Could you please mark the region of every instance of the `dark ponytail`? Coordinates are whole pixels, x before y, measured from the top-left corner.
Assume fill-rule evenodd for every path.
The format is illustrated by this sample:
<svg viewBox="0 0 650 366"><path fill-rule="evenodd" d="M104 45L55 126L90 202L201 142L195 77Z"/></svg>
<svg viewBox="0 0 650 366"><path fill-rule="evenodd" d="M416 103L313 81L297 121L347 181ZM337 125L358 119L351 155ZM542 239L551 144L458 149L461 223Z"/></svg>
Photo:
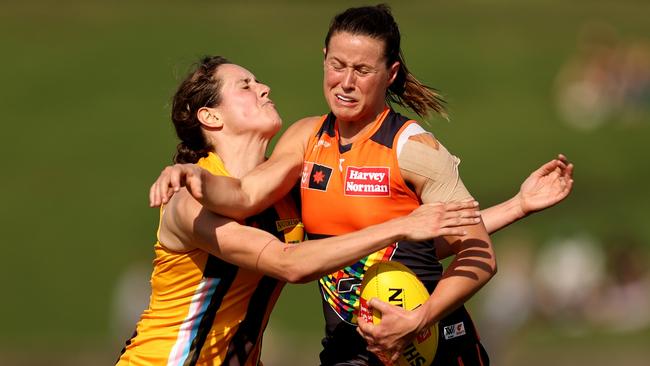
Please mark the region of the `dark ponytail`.
<svg viewBox="0 0 650 366"><path fill-rule="evenodd" d="M424 117L429 115L431 110L447 118L445 103L438 91L421 83L409 72L400 48L401 37L399 28L393 17L389 6L385 4L355 8L350 8L334 17L331 23L325 41L326 49L331 38L336 32L345 32L355 35L363 35L383 41L385 46L384 53L387 68L397 61L401 64L396 77L386 93L386 103L394 103L409 108L419 115Z"/></svg>
<svg viewBox="0 0 650 366"><path fill-rule="evenodd" d="M175 163L196 163L199 159L208 155L213 148L204 136L200 122L197 117L198 110L203 107L214 107L219 105L221 101L220 88L222 83L216 77L216 72L219 66L231 63L226 59L219 56L212 56L203 58L193 71L182 81L175 94L172 103L171 118L180 142L177 147L177 151L173 159Z"/></svg>

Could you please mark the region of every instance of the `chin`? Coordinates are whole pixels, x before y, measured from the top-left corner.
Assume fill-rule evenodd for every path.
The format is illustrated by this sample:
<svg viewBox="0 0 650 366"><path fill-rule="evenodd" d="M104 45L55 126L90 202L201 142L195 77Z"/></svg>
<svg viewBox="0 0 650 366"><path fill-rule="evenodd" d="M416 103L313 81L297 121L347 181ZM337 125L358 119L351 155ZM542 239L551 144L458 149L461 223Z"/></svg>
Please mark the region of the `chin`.
<svg viewBox="0 0 650 366"><path fill-rule="evenodd" d="M359 112L354 109L342 107L334 107L336 108L332 108L332 111L338 120L345 122L353 122L359 120Z"/></svg>

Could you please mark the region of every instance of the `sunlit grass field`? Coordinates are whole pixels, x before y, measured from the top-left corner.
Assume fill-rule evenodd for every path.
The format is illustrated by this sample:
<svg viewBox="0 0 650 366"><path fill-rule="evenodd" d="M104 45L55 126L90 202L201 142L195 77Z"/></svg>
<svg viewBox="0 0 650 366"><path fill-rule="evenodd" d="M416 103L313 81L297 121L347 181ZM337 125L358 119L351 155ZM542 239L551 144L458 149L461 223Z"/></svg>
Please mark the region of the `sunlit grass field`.
<svg viewBox="0 0 650 366"><path fill-rule="evenodd" d="M367 4L360 2L243 1L238 3L214 1L40 1L0 3L0 106L3 128L1 150L4 170L0 184L4 195L0 209L3 261L0 271L4 295L1 303L0 364L110 364L130 333L113 325L114 289L124 270L135 263L150 266L158 212L147 207L147 189L162 167L170 163L176 143L168 113L171 96L190 65L204 54L220 54L246 67L268 86L286 127L300 117L327 113L321 90L323 40L331 17L348 6ZM560 68L575 51L579 32L587 22L605 22L617 30L621 41L650 41L650 4L643 1L494 1L410 1L391 4L403 34L403 50L410 69L424 82L441 90L448 101L452 121L434 118L425 123L448 148L462 159L461 173L468 188L485 208L511 196L533 168L563 151L576 165L574 194L560 206L515 225L540 245L557 236L587 233L603 240L619 232L630 233L650 248L650 209L649 164L650 117L630 125L615 120L589 132L570 127L559 117L554 104L554 84ZM610 360L627 360L627 365L645 364L650 333L646 331L623 335L590 329L578 336L566 334L542 322L523 329L504 358L509 364L611 364ZM315 364L322 330L319 295L315 284L287 287L276 309L266 338L269 365L282 365L287 356L304 364ZM496 247L507 229L493 238Z"/></svg>

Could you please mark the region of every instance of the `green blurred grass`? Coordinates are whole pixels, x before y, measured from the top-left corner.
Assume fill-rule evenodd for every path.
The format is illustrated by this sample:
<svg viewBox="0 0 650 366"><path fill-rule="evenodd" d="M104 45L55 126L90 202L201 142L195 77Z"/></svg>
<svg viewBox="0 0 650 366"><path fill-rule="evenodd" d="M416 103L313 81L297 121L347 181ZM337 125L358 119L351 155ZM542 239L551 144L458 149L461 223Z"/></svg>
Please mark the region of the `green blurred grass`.
<svg viewBox="0 0 650 366"><path fill-rule="evenodd" d="M0 336L4 348L50 344L53 349L74 350L81 343L97 349L123 341L109 331L111 299L115 279L129 263L151 259L157 213L147 207L147 186L173 155L175 140L168 116L170 96L190 64L204 54L221 54L247 67L272 87L272 95L287 126L299 117L327 112L321 93L322 41L331 15L358 2L332 1L325 3L290 1L267 2L151 1L40 1L0 4L0 42L3 56L0 71L0 107L4 128L2 149L5 171L0 187L5 194L0 210L5 264L0 270L6 296L0 307L4 315ZM559 207L519 224L542 242L553 236L588 231L601 238L617 232L629 232L650 243L648 170L650 122L628 128L612 123L589 133L573 130L560 120L553 107L553 80L562 63L575 49L577 33L585 21L606 21L618 29L623 39L650 39L650 4L640 1L532 1L524 3L502 0L494 1L425 2L417 1L392 4L402 30L404 51L410 68L421 80L442 90L451 104L452 122L435 119L428 124L448 148L463 159L462 170L465 183L485 207L510 196L531 169L562 151L576 164L576 184L573 196ZM320 304L315 285L288 286L276 310L272 326L290 333L288 340L317 342L321 333ZM563 344L550 341L549 349Z"/></svg>

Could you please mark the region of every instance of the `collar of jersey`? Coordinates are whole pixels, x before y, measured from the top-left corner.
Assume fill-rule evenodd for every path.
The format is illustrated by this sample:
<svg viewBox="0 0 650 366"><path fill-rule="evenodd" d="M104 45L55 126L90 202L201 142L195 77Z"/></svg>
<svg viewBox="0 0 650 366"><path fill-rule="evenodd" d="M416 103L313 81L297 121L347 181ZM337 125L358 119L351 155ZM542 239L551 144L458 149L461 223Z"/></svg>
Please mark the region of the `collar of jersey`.
<svg viewBox="0 0 650 366"><path fill-rule="evenodd" d="M389 106L385 106L384 109L371 124L374 125L361 135L356 138L353 142L348 144L353 146L358 143L368 140L378 130L381 125L383 121L391 110ZM339 125L338 118L335 122L335 129L336 137L340 145Z"/></svg>

